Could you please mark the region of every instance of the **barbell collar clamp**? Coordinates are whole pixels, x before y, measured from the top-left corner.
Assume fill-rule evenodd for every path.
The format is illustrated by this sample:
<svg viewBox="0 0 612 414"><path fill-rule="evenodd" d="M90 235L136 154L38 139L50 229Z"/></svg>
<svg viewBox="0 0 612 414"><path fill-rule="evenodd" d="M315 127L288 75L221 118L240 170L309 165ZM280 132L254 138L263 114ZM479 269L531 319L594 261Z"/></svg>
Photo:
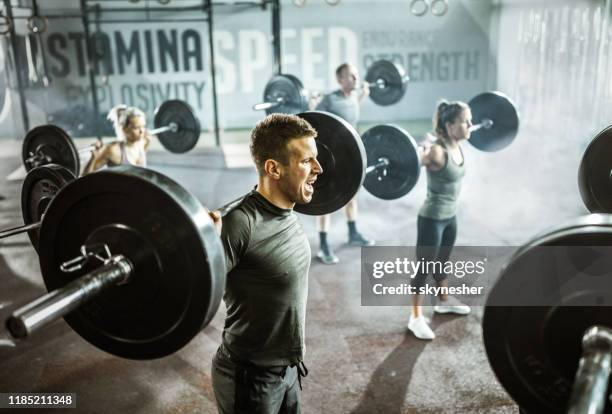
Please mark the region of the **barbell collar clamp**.
<svg viewBox="0 0 612 414"><path fill-rule="evenodd" d="M17 339L25 338L41 328L71 312L109 288L127 282L133 271L133 266L127 258L121 255L115 255L108 259L103 266L88 273L62 287L51 292L14 311L6 322L6 328L13 337Z"/></svg>
<svg viewBox="0 0 612 414"><path fill-rule="evenodd" d="M262 110L264 110L280 106L284 103L284 99L280 97L279 97L276 102L268 102L260 103L253 105L253 110L257 111Z"/></svg>
<svg viewBox="0 0 612 414"><path fill-rule="evenodd" d="M178 124L174 122L170 122L168 125L153 129L148 132L152 135L157 135L161 133L167 132L171 132L174 133L178 132L179 128Z"/></svg>
<svg viewBox="0 0 612 414"><path fill-rule="evenodd" d="M390 161L386 158L378 158L377 163L367 167L365 173L368 174L374 171L388 167L390 165Z"/></svg>
<svg viewBox="0 0 612 414"><path fill-rule="evenodd" d="M608 383L612 367L612 329L607 327L597 325L588 329L582 338L583 352L576 375L572 392L568 405L568 414L589 413L603 413L606 403Z"/></svg>
<svg viewBox="0 0 612 414"><path fill-rule="evenodd" d="M363 86L367 85L372 88L376 88L383 89L388 86L387 85L384 79L380 79L380 78L373 82L370 82L364 81L361 86L361 89L363 89Z"/></svg>
<svg viewBox="0 0 612 414"><path fill-rule="evenodd" d="M39 228L41 224L41 221L37 221L39 222L32 223L28 225L25 225L12 228L1 231L0 232L0 239L1 239L14 235L22 233Z"/></svg>
<svg viewBox="0 0 612 414"><path fill-rule="evenodd" d="M480 123L472 125L469 129L470 132L474 132L479 130L482 129L487 129L487 130L492 128L494 124L492 120L487 118L484 118Z"/></svg>

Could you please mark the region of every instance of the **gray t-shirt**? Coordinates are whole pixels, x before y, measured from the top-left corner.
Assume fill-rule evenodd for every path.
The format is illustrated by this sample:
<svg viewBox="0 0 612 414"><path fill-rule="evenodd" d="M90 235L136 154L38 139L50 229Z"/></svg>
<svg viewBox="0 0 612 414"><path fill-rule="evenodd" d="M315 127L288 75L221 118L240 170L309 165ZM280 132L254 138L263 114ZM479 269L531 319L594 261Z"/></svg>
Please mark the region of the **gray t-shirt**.
<svg viewBox="0 0 612 414"><path fill-rule="evenodd" d="M356 129L360 116L360 104L358 95L356 91L352 91L347 97L341 90L336 90L336 91L326 94L316 107L316 110L330 112L342 118L351 124Z"/></svg>
<svg viewBox="0 0 612 414"><path fill-rule="evenodd" d="M224 298L227 308L227 313L223 335L223 345L240 360L264 367L285 366L302 361L304 354L304 332L306 303L308 288L308 276L311 254L308 240L297 217L291 209L282 209L273 205L258 192L252 191L241 203L224 217L221 237L229 270Z"/></svg>

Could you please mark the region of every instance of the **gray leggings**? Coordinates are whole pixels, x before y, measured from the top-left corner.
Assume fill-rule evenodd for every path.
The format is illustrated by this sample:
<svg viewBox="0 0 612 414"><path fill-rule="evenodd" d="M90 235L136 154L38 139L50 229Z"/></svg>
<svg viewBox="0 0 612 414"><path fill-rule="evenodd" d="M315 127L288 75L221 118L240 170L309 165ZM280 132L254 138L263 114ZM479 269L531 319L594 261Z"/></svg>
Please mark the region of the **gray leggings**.
<svg viewBox="0 0 612 414"><path fill-rule="evenodd" d="M446 262L450 256L456 238L457 230L456 217L440 220L423 217L419 215L417 221L417 244L416 248L417 260L434 261ZM420 287L425 285L428 274L423 272L416 275L411 284L413 286ZM431 274L435 281L439 283L446 280L447 276L444 272L438 273L436 272Z"/></svg>

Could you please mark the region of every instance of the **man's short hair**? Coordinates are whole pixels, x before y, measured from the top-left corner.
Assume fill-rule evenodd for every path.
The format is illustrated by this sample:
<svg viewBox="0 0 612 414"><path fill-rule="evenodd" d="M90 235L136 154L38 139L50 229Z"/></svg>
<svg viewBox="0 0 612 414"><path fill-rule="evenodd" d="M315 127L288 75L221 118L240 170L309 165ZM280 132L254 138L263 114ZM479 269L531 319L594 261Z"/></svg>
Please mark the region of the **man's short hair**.
<svg viewBox="0 0 612 414"><path fill-rule="evenodd" d="M341 76L344 70L349 68L350 64L348 63L343 63L337 67L335 73L337 78L339 79Z"/></svg>
<svg viewBox="0 0 612 414"><path fill-rule="evenodd" d="M315 138L317 134L316 130L305 120L295 115L283 114L277 113L269 115L258 123L252 131L251 136L250 150L252 158L260 175L264 175L264 165L267 159L273 159L284 165L289 164L289 157L288 144L292 139L303 138Z"/></svg>

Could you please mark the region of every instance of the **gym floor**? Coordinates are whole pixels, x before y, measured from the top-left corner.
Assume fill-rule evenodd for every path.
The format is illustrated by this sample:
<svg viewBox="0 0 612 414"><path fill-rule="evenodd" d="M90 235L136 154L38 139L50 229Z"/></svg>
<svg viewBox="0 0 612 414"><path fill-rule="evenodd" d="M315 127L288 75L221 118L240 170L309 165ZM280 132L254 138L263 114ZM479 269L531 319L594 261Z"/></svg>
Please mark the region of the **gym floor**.
<svg viewBox="0 0 612 414"><path fill-rule="evenodd" d="M437 336L431 343L418 340L405 331L409 307L361 307L360 302L360 249L346 246L346 225L341 211L333 215L331 242L342 262L330 267L313 260L310 274L306 329L306 364L311 372L305 381L302 396L304 413L505 413L518 412L517 407L495 379L483 350L480 322L483 308L477 308L467 317L434 316L432 326ZM5 337L0 337L0 389L4 392L76 392L78 412L183 413L216 411L210 376L211 358L220 342L224 313L223 305L213 320L186 348L164 359L143 362L120 359L101 352L78 337L62 320L16 347ZM581 202L576 183L577 168L589 134L584 130L584 140L559 140L561 132L551 128L546 134L524 123L514 144L500 153L481 153L464 144L467 172L462 191L457 245L520 245L544 229L586 212ZM228 132L223 148L200 146L185 155L170 154L154 147L149 156L150 167L177 180L209 207L219 206L250 190L257 177L248 160L247 130ZM363 190L359 192L359 228L380 245L411 245L415 244L417 211L425 196L424 178L410 194L396 201L378 200ZM17 305L44 293L37 257L25 234L3 240L0 246L0 321ZM5 228L21 224L20 197L20 141L0 140L0 177L12 177L1 185L0 228ZM300 216L315 255L318 243L314 217ZM411 126L416 135L428 128L427 121Z"/></svg>

